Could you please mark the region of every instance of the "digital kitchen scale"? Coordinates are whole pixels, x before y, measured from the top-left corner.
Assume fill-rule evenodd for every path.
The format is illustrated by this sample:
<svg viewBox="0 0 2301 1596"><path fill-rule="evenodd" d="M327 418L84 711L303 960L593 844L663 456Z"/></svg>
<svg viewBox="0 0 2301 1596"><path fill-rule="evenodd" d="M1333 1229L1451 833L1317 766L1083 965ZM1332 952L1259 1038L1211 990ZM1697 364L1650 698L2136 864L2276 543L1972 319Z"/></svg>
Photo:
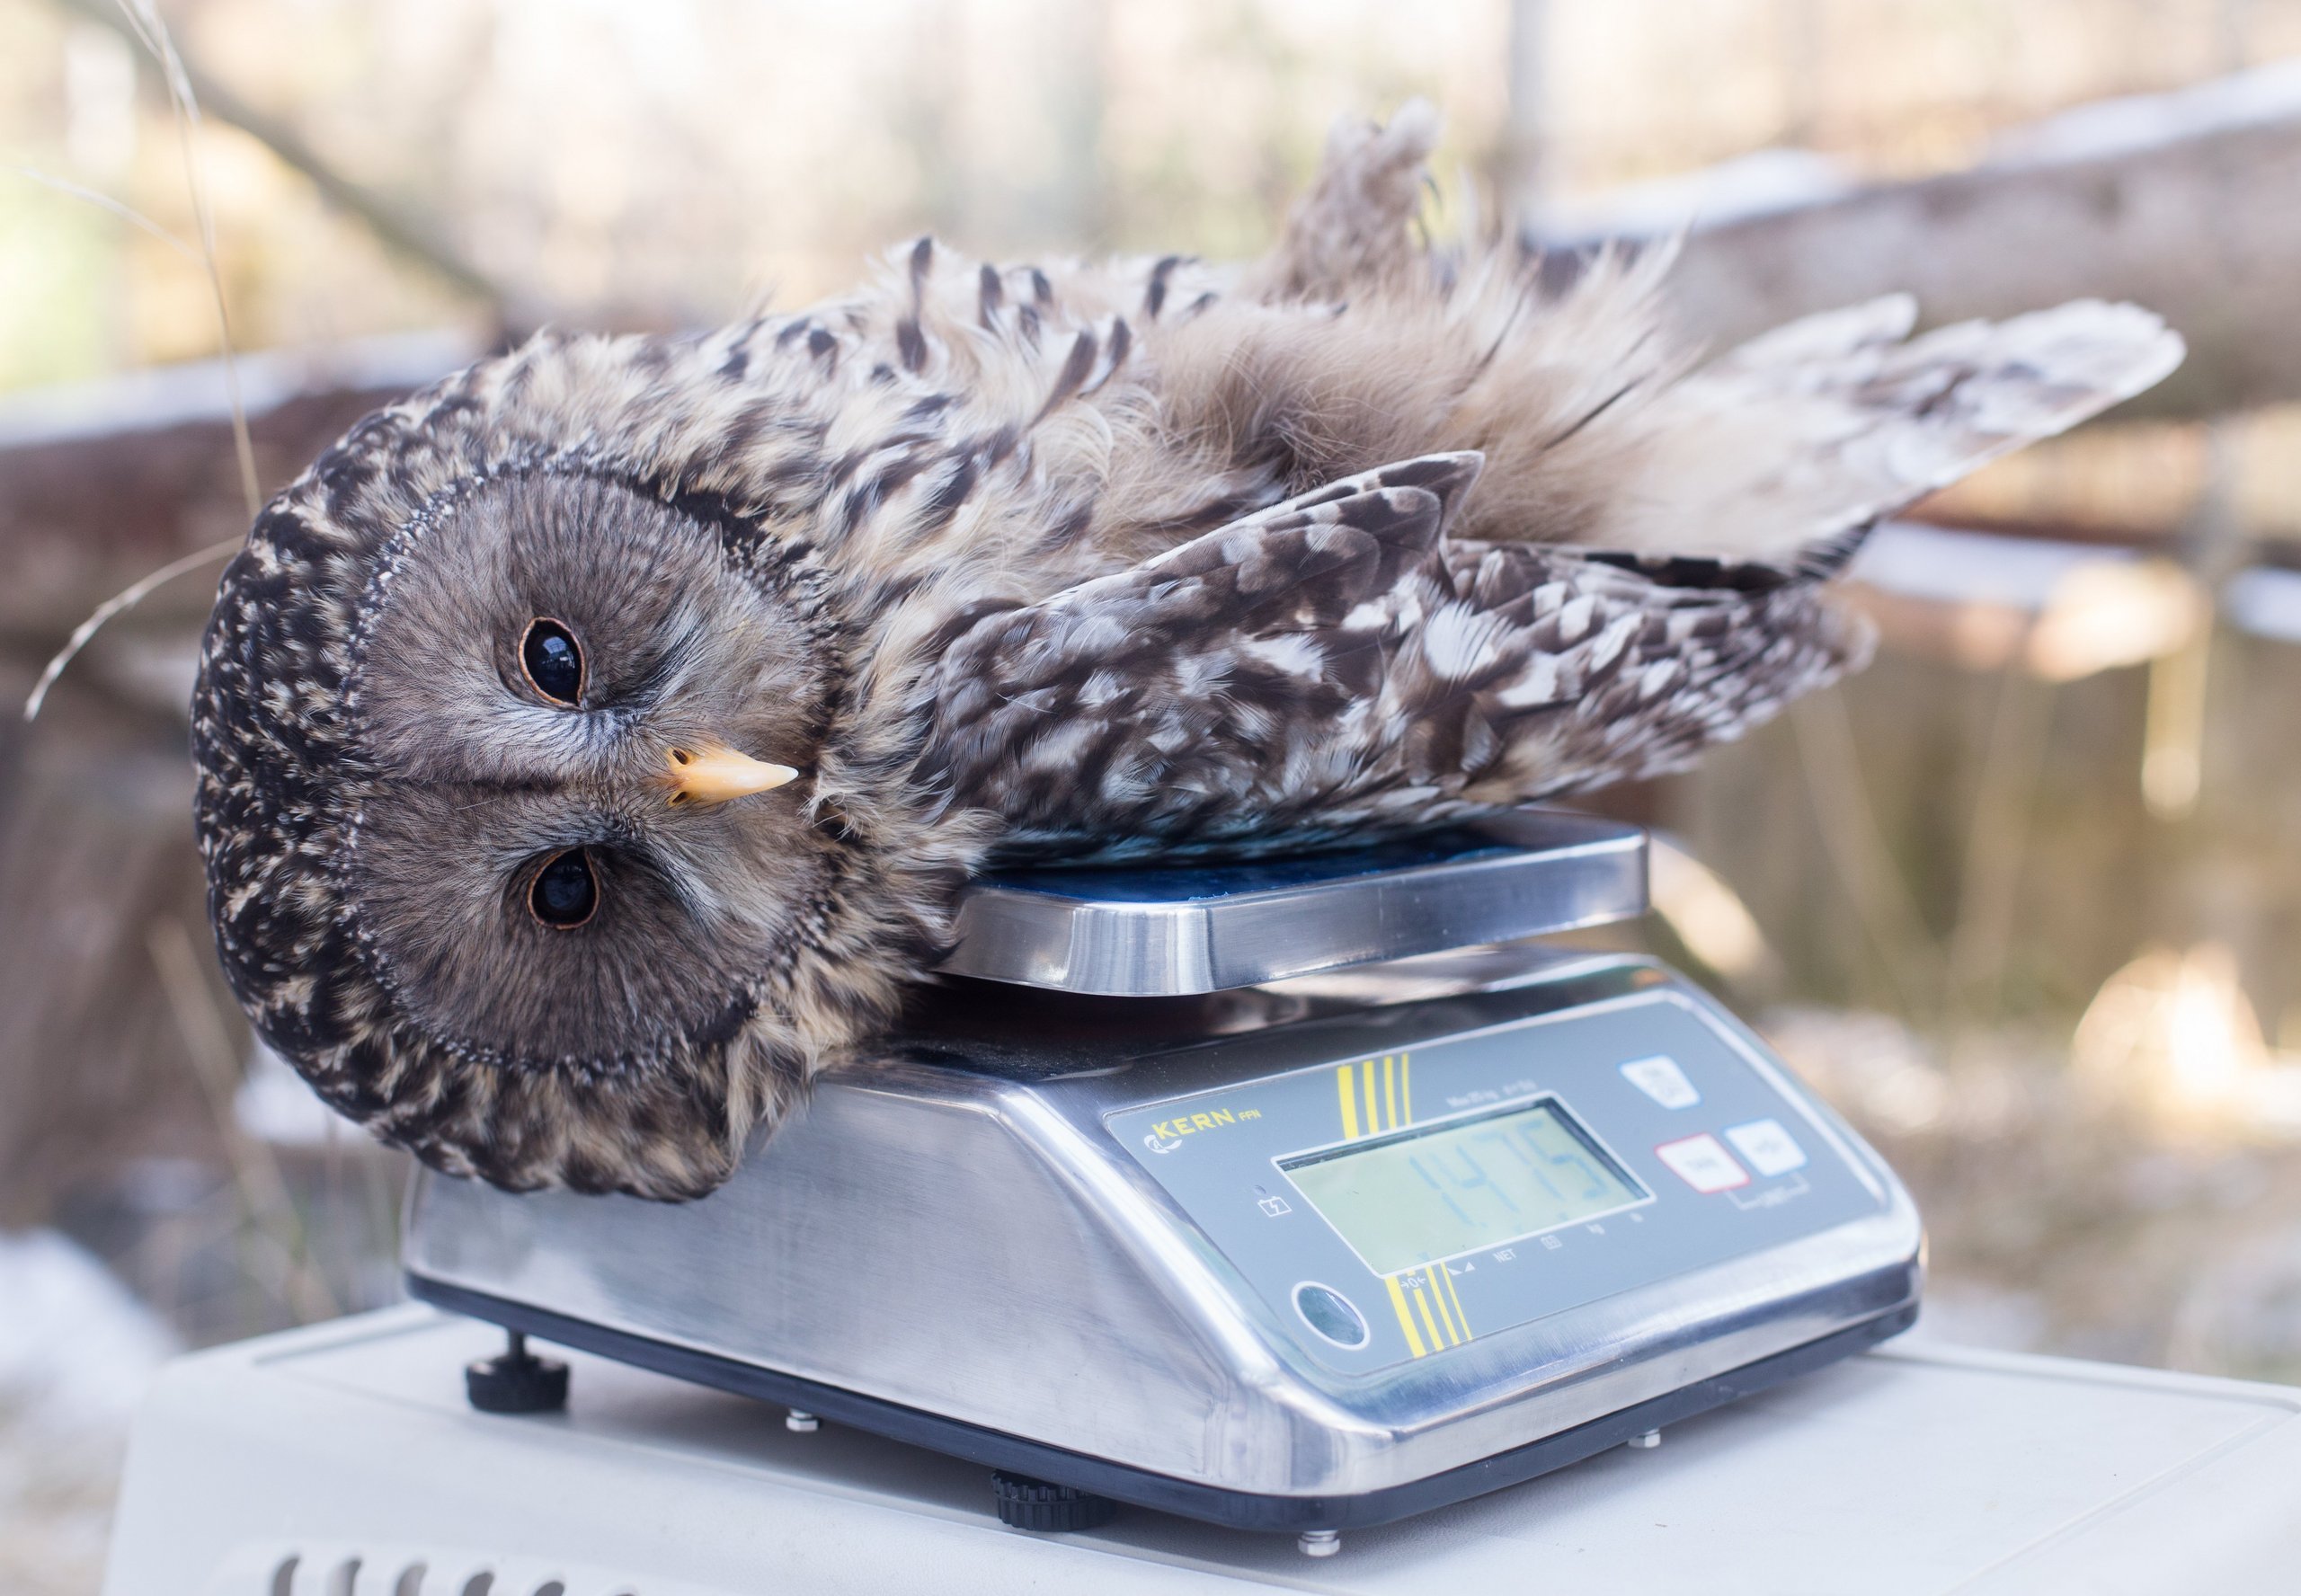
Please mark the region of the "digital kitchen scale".
<svg viewBox="0 0 2301 1596"><path fill-rule="evenodd" d="M514 1331L511 1352L471 1370L473 1401L501 1411L563 1402L565 1371L525 1352L525 1334L786 1405L795 1429L840 1423L990 1465L1003 1517L1026 1528L1086 1528L1121 1501L1233 1527L1296 1533L1307 1552L1331 1552L1341 1530L1401 1518L1527 1479L1862 1349L1915 1320L1923 1264L1918 1213L1885 1163L1711 998L1656 961L1527 940L1644 911L1644 834L1607 821L1531 810L1412 844L1292 859L1188 868L1046 871L984 879L964 899L947 980L924 991L904 1027L818 1078L808 1104L710 1197L683 1206L557 1193L517 1195L426 1171L413 1188L403 1260L413 1295Z"/></svg>

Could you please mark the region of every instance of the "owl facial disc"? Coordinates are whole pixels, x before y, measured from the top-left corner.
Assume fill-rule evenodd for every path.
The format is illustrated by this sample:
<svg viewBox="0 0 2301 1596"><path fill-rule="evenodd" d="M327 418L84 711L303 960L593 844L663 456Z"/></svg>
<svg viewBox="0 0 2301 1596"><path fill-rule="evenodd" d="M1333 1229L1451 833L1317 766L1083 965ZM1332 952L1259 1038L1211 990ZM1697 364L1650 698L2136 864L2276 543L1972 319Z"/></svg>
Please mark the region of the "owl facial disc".
<svg viewBox="0 0 2301 1596"><path fill-rule="evenodd" d="M408 473L422 499L339 494L321 531L319 501L283 500L258 538L279 560L246 556L228 573L201 688L209 778L202 817L225 962L261 1031L343 1111L440 1168L520 1189L548 1184L667 1198L698 1196L725 1177L749 1126L775 1115L794 1092L827 1005L793 997L793 966L841 933L834 909L867 820L843 804L839 829L818 821L813 778L821 780L842 656L808 555L724 499L653 487L636 470L564 455L511 464L442 463L443 478ZM244 661L324 660L340 674L300 698L267 687L306 668L249 673Z"/></svg>

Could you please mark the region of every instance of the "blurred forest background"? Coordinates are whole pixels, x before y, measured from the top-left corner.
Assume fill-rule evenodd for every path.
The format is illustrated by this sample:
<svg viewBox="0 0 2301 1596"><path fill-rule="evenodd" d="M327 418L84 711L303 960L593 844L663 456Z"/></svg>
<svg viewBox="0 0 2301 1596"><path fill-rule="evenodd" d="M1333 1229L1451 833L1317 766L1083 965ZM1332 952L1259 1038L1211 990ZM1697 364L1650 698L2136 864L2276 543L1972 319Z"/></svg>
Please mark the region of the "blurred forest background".
<svg viewBox="0 0 2301 1596"><path fill-rule="evenodd" d="M390 1300L400 1163L330 1121L283 1068L258 1058L213 970L190 838L184 698L215 566L195 566L100 634L29 728L13 714L46 659L108 593L244 528L250 515L232 396L248 414L246 470L268 494L360 413L546 321L623 329L704 324L839 289L876 250L930 229L978 253L1161 249L1241 257L1268 244L1333 120L1428 96L1450 119L1435 230L1506 215L1543 249L1689 233L1677 314L1711 340L1902 286L1938 321L2101 293L2150 302L2192 340L2191 365L2137 406L1993 470L1880 534L1856 574L1886 642L1874 669L1682 778L1602 801L1662 830L1648 943L1714 983L1888 1152L1915 1186L1933 1236L1928 1332L1985 1343L2301 1379L2301 0L160 0L0 3L0 1589L93 1591L125 1412L166 1352Z"/></svg>

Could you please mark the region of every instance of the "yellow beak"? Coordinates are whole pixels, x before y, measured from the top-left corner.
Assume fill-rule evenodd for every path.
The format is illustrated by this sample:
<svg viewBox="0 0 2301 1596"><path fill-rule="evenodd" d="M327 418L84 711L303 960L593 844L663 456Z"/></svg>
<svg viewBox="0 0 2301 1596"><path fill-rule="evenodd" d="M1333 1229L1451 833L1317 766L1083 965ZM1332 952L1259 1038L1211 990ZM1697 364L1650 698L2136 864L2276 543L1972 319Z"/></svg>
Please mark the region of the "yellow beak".
<svg viewBox="0 0 2301 1596"><path fill-rule="evenodd" d="M721 745L705 744L690 748L674 748L668 751L667 781L671 789L669 802L673 805L687 803L712 804L777 788L795 779L800 772L792 767L761 761Z"/></svg>

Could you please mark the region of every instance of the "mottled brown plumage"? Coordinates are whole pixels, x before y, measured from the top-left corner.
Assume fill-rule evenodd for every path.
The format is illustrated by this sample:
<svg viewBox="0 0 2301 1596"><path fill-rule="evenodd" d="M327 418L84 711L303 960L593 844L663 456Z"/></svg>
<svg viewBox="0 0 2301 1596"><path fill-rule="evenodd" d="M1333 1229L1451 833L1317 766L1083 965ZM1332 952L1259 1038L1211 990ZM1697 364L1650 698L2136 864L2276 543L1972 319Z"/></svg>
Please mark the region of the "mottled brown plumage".
<svg viewBox="0 0 2301 1596"><path fill-rule="evenodd" d="M194 701L200 836L222 960L257 1026L339 1109L442 1168L498 1182L684 1197L711 1189L822 1061L878 1020L943 943L956 888L986 861L1271 849L1388 833L1677 767L1858 661L1865 637L1822 590L1875 518L2008 448L2069 425L2170 370L2179 343L2146 312L2093 304L1907 338L1910 306L1892 300L1800 323L1705 366L1664 334L1655 307L1665 262L1599 259L1555 295L1511 247L1426 253L1410 231L1435 119L1412 108L1385 129L1346 127L1271 259L1237 272L1180 258L997 269L920 239L852 297L685 338L542 337L368 419L271 503L223 581Z"/></svg>

